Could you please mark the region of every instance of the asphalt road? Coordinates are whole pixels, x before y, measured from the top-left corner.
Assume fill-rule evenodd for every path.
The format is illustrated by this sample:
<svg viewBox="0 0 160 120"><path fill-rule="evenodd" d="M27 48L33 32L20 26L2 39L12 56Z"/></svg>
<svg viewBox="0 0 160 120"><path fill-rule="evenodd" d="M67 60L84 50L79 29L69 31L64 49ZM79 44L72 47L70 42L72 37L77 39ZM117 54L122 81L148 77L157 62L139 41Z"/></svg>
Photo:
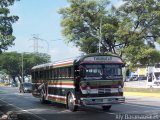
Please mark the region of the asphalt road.
<svg viewBox="0 0 160 120"><path fill-rule="evenodd" d="M126 96L126 103L124 104L118 105L114 105L111 109L110 111L102 111L100 107L96 106L98 107L81 108L76 112L71 112L65 108L65 106L61 104L57 104L53 103L49 104L41 104L38 99L33 97L30 93L20 93L18 92L18 88L8 87L0 87L0 116L2 113L7 113L8 111L12 111L14 112L12 116L16 118L14 115L16 114L20 120L160 120L160 98L147 97L135 96L132 97Z"/></svg>

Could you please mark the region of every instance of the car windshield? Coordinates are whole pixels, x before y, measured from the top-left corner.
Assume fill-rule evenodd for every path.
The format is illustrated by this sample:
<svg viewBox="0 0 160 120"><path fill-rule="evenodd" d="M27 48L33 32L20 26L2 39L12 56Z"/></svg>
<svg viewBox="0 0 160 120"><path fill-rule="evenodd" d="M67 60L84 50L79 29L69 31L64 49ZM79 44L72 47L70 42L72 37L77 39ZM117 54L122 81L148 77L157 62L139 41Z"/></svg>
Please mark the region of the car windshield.
<svg viewBox="0 0 160 120"><path fill-rule="evenodd" d="M137 80L147 80L147 77L143 76L141 76L137 78L139 79Z"/></svg>
<svg viewBox="0 0 160 120"><path fill-rule="evenodd" d="M156 80L160 80L160 72L155 72L155 74Z"/></svg>
<svg viewBox="0 0 160 120"><path fill-rule="evenodd" d="M32 87L32 84L30 83L24 83L23 86L26 87Z"/></svg>
<svg viewBox="0 0 160 120"><path fill-rule="evenodd" d="M105 65L107 64L103 65L103 64L101 65L83 65L83 73L84 79L122 79L122 68L120 64L111 64Z"/></svg>

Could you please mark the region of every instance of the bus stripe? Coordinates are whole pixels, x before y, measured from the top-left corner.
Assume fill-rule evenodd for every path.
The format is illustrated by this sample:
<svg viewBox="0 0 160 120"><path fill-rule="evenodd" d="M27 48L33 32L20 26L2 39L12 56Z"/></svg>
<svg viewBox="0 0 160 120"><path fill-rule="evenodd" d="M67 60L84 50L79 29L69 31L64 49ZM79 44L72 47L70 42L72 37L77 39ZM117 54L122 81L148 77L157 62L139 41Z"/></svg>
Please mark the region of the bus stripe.
<svg viewBox="0 0 160 120"><path fill-rule="evenodd" d="M48 95L48 98L51 99L64 101L66 100L66 97L64 96L50 95Z"/></svg>
<svg viewBox="0 0 160 120"><path fill-rule="evenodd" d="M67 63L61 63L53 65L53 67L59 67L67 65L73 65L73 62L67 62L69 63L65 62Z"/></svg>
<svg viewBox="0 0 160 120"><path fill-rule="evenodd" d="M71 83L49 83L49 85L68 85L73 86L75 84Z"/></svg>
<svg viewBox="0 0 160 120"><path fill-rule="evenodd" d="M48 85L48 87L52 87L63 88L75 88L75 86L71 85Z"/></svg>

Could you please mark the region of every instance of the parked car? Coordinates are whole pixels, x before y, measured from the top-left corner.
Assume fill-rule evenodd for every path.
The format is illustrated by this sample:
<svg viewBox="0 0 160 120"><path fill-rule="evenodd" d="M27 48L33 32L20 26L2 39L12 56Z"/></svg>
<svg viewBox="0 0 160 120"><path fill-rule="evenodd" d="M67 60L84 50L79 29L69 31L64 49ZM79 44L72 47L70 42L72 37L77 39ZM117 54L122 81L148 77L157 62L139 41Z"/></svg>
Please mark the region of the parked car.
<svg viewBox="0 0 160 120"><path fill-rule="evenodd" d="M12 82L11 85L11 87L18 87L18 86L17 82Z"/></svg>
<svg viewBox="0 0 160 120"><path fill-rule="evenodd" d="M129 82L130 81L130 77L127 76L124 81L125 82Z"/></svg>
<svg viewBox="0 0 160 120"><path fill-rule="evenodd" d="M25 83L20 84L19 91L21 93L30 93L32 90L32 83L28 83L24 82Z"/></svg>
<svg viewBox="0 0 160 120"><path fill-rule="evenodd" d="M137 78L138 81L145 80L147 80L147 77L145 76L141 76Z"/></svg>
<svg viewBox="0 0 160 120"><path fill-rule="evenodd" d="M137 81L138 77L136 76L132 76L134 77L130 77L129 81Z"/></svg>

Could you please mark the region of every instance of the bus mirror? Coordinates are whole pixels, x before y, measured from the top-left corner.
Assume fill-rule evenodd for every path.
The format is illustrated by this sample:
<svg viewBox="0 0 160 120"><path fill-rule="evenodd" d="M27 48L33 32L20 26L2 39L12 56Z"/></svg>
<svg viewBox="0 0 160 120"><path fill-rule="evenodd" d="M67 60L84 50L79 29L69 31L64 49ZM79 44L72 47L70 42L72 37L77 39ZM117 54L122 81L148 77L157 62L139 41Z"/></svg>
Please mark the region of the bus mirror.
<svg viewBox="0 0 160 120"><path fill-rule="evenodd" d="M75 73L77 77L80 73L79 70L76 70Z"/></svg>
<svg viewBox="0 0 160 120"><path fill-rule="evenodd" d="M125 62L123 65L122 63L122 67L125 67L126 66Z"/></svg>
<svg viewBox="0 0 160 120"><path fill-rule="evenodd" d="M82 68L80 71L80 76L83 77L85 76L85 72Z"/></svg>

